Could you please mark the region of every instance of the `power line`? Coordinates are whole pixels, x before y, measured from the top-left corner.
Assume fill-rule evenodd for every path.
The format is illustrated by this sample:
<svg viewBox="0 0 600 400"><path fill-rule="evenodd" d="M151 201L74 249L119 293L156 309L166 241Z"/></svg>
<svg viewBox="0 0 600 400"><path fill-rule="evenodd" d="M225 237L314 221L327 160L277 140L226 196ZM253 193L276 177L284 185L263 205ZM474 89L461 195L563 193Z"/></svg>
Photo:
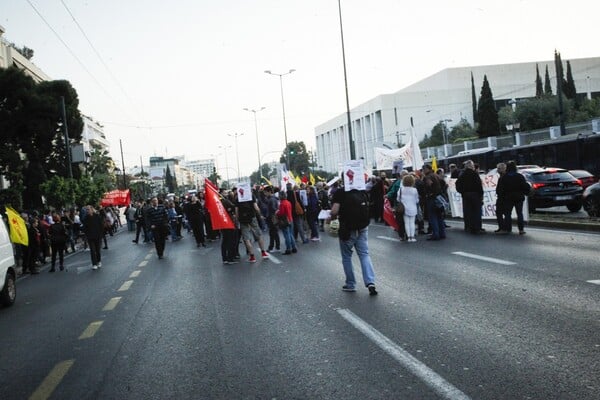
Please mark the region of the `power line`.
<svg viewBox="0 0 600 400"><path fill-rule="evenodd" d="M69 8L63 0L60 1L64 7L69 14L81 33L84 37L100 61L115 83L131 104L136 110L139 115L139 110L135 106L131 98L126 91L117 78L105 62L103 58L93 44L88 36L85 32L82 27Z"/></svg>

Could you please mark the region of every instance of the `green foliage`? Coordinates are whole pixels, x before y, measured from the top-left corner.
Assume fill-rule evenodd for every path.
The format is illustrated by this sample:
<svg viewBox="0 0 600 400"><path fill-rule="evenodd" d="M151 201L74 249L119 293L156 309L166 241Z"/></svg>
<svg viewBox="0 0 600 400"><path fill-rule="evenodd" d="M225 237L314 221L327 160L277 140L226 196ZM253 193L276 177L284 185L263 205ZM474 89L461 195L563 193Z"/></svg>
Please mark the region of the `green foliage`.
<svg viewBox="0 0 600 400"><path fill-rule="evenodd" d="M566 81L563 87L563 93L565 97L572 100L576 100L577 93L574 81L572 74L571 66L569 61L567 61L567 68Z"/></svg>
<svg viewBox="0 0 600 400"><path fill-rule="evenodd" d="M481 138L493 136L497 136L500 132L498 120L498 113L496 109L491 89L486 75L484 75L484 79L478 104L478 125L477 132L479 137Z"/></svg>
<svg viewBox="0 0 600 400"><path fill-rule="evenodd" d="M176 179L171 173L169 165L168 164L166 169L165 176L165 185L168 191L168 193L173 193L177 190L177 186Z"/></svg>
<svg viewBox="0 0 600 400"><path fill-rule="evenodd" d="M448 138L449 143L453 143L458 142L466 138L470 138L476 136L475 130L471 124L465 118L463 118L459 121L460 122L451 128Z"/></svg>
<svg viewBox="0 0 600 400"><path fill-rule="evenodd" d="M0 205L4 206L8 205L12 206L16 210L22 210L22 198L21 194L19 190L14 188L4 189L0 190Z"/></svg>
<svg viewBox="0 0 600 400"><path fill-rule="evenodd" d="M475 86L474 81L473 74L471 71L471 94L473 119L476 124L478 120L477 109L477 102Z"/></svg>
<svg viewBox="0 0 600 400"><path fill-rule="evenodd" d="M541 78L539 71L539 67L537 63L536 64L536 77L535 81L536 89L535 98L540 98L544 95L543 86Z"/></svg>
<svg viewBox="0 0 600 400"><path fill-rule="evenodd" d="M295 175L308 172L310 163L309 158L310 156L306 149L305 143L301 141L299 142L288 142L287 148L289 151L289 155L290 159L288 165L289 170L293 172ZM280 163L286 163L286 152L285 149L280 158Z"/></svg>
<svg viewBox="0 0 600 400"><path fill-rule="evenodd" d="M550 96L553 94L552 91L551 83L549 75L548 67L547 64L545 69L544 88L544 93L546 96Z"/></svg>

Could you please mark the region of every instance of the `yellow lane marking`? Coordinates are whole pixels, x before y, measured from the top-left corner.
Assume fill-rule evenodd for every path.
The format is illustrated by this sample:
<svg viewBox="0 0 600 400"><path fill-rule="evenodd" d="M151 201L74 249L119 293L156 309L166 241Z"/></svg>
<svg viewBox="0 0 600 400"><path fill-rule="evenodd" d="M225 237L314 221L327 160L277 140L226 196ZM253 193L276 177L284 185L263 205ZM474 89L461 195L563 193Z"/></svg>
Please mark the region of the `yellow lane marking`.
<svg viewBox="0 0 600 400"><path fill-rule="evenodd" d="M131 273L129 277L131 278L135 278L139 276L141 272L140 270L136 270Z"/></svg>
<svg viewBox="0 0 600 400"><path fill-rule="evenodd" d="M97 321L90 323L88 326L80 336L79 339L87 339L93 337L103 323L103 321Z"/></svg>
<svg viewBox="0 0 600 400"><path fill-rule="evenodd" d="M110 311L114 310L122 298L123 297L113 297L115 298L111 298L102 310L105 311Z"/></svg>
<svg viewBox="0 0 600 400"><path fill-rule="evenodd" d="M139 267L143 267L147 265L148 263L148 261L143 261L137 266Z"/></svg>
<svg viewBox="0 0 600 400"><path fill-rule="evenodd" d="M29 400L44 400L48 399L72 366L76 360L72 359L70 360L63 361L54 366L54 367L31 396L30 395Z"/></svg>
<svg viewBox="0 0 600 400"><path fill-rule="evenodd" d="M127 291L131 286L133 282L132 280L127 280L129 281L125 281L122 286L117 290L119 291Z"/></svg>

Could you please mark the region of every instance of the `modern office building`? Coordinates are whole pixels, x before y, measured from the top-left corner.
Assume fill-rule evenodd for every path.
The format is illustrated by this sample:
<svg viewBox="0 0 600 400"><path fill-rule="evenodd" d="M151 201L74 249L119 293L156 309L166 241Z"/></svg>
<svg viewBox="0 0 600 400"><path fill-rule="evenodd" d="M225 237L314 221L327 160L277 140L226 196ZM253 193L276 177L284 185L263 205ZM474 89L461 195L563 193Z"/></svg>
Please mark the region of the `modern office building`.
<svg viewBox="0 0 600 400"><path fill-rule="evenodd" d="M418 140L422 140L425 135L430 133L433 127L441 121L445 121L449 130L463 118L473 125L473 116L471 74L472 74L477 99L479 98L484 76L486 75L498 108L520 100L535 97L536 64L543 82L547 66L553 91L556 92L556 76L554 60L495 65L449 68L441 71L392 94L382 94L359 105L350 110L353 140L357 159L363 158L367 167L374 167L374 147L395 148L407 141L412 119L415 132ZM339 171L342 163L350 158L350 152L347 115L343 113L320 125L315 128L318 164L325 170L331 172ZM569 60L577 92L590 98L600 96L600 57Z"/></svg>

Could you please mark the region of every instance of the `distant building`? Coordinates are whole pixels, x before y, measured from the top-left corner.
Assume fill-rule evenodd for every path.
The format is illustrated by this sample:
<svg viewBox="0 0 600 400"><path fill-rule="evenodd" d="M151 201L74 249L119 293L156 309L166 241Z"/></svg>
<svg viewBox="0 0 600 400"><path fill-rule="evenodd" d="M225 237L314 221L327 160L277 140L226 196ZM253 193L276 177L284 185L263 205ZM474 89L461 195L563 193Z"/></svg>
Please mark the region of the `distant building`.
<svg viewBox="0 0 600 400"><path fill-rule="evenodd" d="M357 159L363 158L367 167L374 166L374 147L387 147L394 148L407 142L412 117L417 138L421 141L439 121L445 121L449 130L463 118L473 125L473 116L471 94L471 72L473 76L477 101L480 95L484 74L488 79L492 92L498 108L506 105L513 100L518 104L519 100L535 97L536 62L538 64L542 83L547 65L553 90L556 94L556 75L553 60L512 64L450 68L441 71L392 94L382 94L351 109L352 134ZM350 152L347 117L345 112L316 127L315 132L318 159L324 170L331 172L337 172L343 162L350 159ZM600 96L600 57L569 60L578 95L590 98Z"/></svg>
<svg viewBox="0 0 600 400"><path fill-rule="evenodd" d="M33 78L35 82L48 81L52 79L26 57L18 51L14 45L6 40L3 36L5 29L0 25L0 68L7 68L14 66L22 70L29 76ZM26 50L33 51L28 49Z"/></svg>

